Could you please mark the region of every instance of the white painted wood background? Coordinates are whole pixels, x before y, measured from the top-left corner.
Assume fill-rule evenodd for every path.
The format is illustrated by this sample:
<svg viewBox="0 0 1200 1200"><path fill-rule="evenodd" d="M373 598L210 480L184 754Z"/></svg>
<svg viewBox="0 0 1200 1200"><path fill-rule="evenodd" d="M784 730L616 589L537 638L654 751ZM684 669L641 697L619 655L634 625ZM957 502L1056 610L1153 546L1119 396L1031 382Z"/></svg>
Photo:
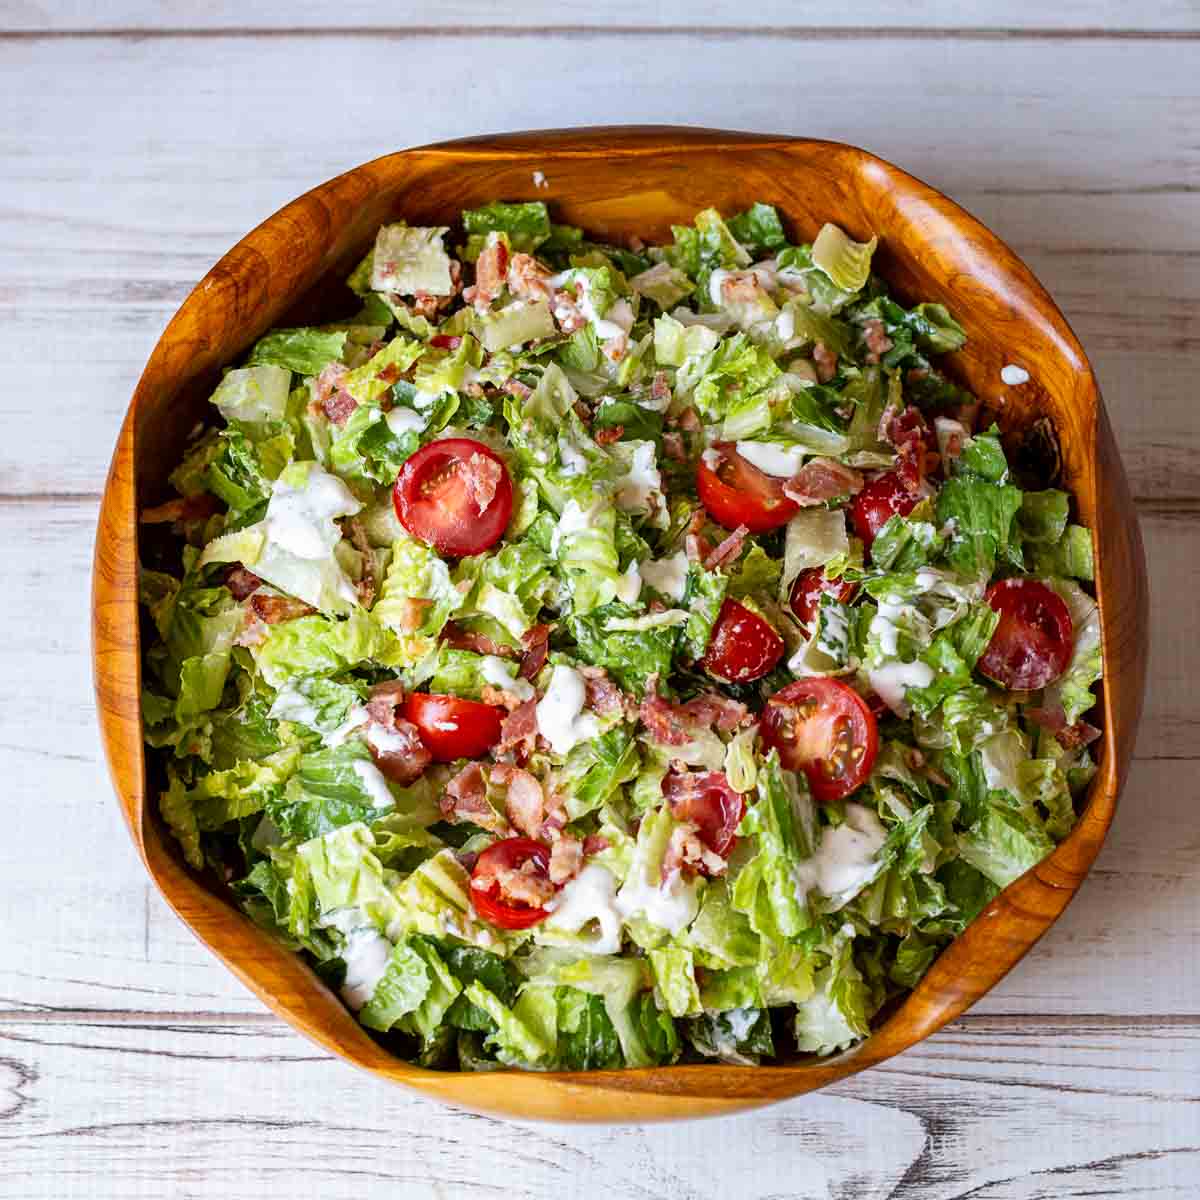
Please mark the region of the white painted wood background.
<svg viewBox="0 0 1200 1200"><path fill-rule="evenodd" d="M1200 1195L1200 554L1200 5L1195 0L986 3L934 0L718 5L708 0L413 4L148 0L0 0L0 781L0 1197L429 1197L879 1200L1026 1200L1092 1196L1191 1200ZM364 1077L318 1051L264 1011L180 926L146 882L111 798L93 727L86 608L94 516L111 446L139 370L170 314L216 257L259 220L311 185L382 152L435 139L494 130L648 120L811 134L863 144L944 189L998 231L1027 259L1067 312L1097 367L1138 502L1152 578L1151 681L1137 758L1112 837L1082 894L1036 951L968 1017L897 1060L821 1094L720 1123L614 1129L521 1126L450 1111Z"/></svg>

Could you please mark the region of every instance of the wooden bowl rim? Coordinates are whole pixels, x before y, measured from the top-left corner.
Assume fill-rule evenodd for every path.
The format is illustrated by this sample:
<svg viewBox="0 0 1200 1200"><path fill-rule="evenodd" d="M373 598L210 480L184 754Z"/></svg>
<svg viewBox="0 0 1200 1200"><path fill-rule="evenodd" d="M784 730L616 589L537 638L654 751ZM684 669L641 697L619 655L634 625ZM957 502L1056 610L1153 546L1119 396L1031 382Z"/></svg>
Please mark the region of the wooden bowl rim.
<svg viewBox="0 0 1200 1200"><path fill-rule="evenodd" d="M835 141L665 125L527 131L434 143L382 156L334 177L281 208L228 251L189 295L157 342L131 400L116 448L102 500L93 577L93 658L102 740L117 794L139 853L164 898L197 936L271 1009L325 1049L373 1073L476 1111L538 1119L640 1121L714 1115L762 1105L828 1084L895 1055L959 1015L1004 976L1059 916L1094 861L1113 818L1140 707L1141 683L1134 679L1132 702L1116 712L1110 686L1104 690L1104 754L1076 828L1046 859L1000 894L941 956L914 992L866 1041L832 1058L761 1067L708 1064L581 1073L499 1072L483 1075L431 1071L404 1063L379 1047L334 999L345 1020L334 1029L310 1013L314 1000L331 995L311 971L205 886L155 839L146 837L145 772L140 719L140 654L136 595L135 415L170 378L160 378L170 349L184 334L184 325L231 285L245 284L280 226L304 219L323 198L402 159L529 161L533 167L558 159L593 158L601 148L616 161L653 156L667 149L695 153L828 150L883 186L919 197L1002 267L1020 318L1040 325L1078 376L1077 398L1090 407L1093 431L1108 432L1099 390L1083 349L1051 297L1019 258L985 226L935 189L866 150ZM949 983L976 930L1001 917L1020 929L976 995L926 1004ZM1097 562L1097 587L1106 655L1110 638L1106 594L1119 586ZM288 975L295 992L284 994L267 983L272 971ZM308 985L287 967L281 956L299 965ZM1094 436L1087 456L1099 460Z"/></svg>

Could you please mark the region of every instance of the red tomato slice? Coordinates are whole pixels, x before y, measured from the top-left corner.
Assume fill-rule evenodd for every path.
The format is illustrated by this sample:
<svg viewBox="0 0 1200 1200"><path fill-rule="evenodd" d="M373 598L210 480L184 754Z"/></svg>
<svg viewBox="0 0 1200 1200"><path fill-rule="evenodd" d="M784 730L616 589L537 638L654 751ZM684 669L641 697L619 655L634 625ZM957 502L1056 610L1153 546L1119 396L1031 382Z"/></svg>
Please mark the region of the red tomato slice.
<svg viewBox="0 0 1200 1200"><path fill-rule="evenodd" d="M853 688L833 678L817 677L789 684L769 699L762 718L761 731L765 744L779 752L781 764L789 770L801 770L806 774L813 797L820 802L840 801L868 778L878 751L877 721L864 700Z"/></svg>
<svg viewBox="0 0 1200 1200"><path fill-rule="evenodd" d="M501 710L490 705L447 695L412 693L404 700L403 717L417 727L422 739L436 762L450 762L460 758L478 758L487 752L500 738Z"/></svg>
<svg viewBox="0 0 1200 1200"><path fill-rule="evenodd" d="M737 454L730 444L718 444L715 448L721 453L722 461L715 471L702 462L697 467L696 485L699 497L705 508L718 523L731 530L744 524L751 533L762 533L784 524L798 511L799 506L783 494L783 481L764 473Z"/></svg>
<svg viewBox="0 0 1200 1200"><path fill-rule="evenodd" d="M1034 690L1042 688L1060 676L1069 664L1074 642L1073 624L1066 604L1058 594L1041 582L1026 578L1013 578L993 584L985 595L986 602L1001 616L988 647L977 663L981 672L1010 690Z"/></svg>
<svg viewBox="0 0 1200 1200"><path fill-rule="evenodd" d="M817 614L821 595L828 594L841 603L848 603L857 592L857 584L842 579L832 580L825 575L823 568L817 567L804 570L797 577L792 586L789 601L791 610L806 629L810 629Z"/></svg>
<svg viewBox="0 0 1200 1200"><path fill-rule="evenodd" d="M906 488L896 472L890 472L868 483L854 498L850 506L850 515L855 533L868 549L878 533L893 515L907 516L917 505L918 497Z"/></svg>
<svg viewBox="0 0 1200 1200"><path fill-rule="evenodd" d="M473 907L489 923L505 929L525 929L543 920L550 914L546 908L513 898L511 894L514 887L520 889L523 883L531 892L537 891L553 894L554 886L549 880L550 851L544 845L527 837L514 837L495 842L480 853L472 873L472 881L469 891ZM515 878L506 883L503 877L507 872L520 871L524 866L526 879Z"/></svg>
<svg viewBox="0 0 1200 1200"><path fill-rule="evenodd" d="M393 489L393 502L398 518L408 532L448 556L461 557L480 553L495 544L504 533L512 514L513 494L511 480L503 462L490 448L471 438L450 438L431 442L409 457L402 467Z"/></svg>
<svg viewBox="0 0 1200 1200"><path fill-rule="evenodd" d="M698 836L710 850L722 857L728 857L736 842L736 831L744 813L745 806L743 797L731 787L724 772L685 773L668 773L663 779L662 790L673 814L678 820L693 822L698 828Z"/></svg>
<svg viewBox="0 0 1200 1200"><path fill-rule="evenodd" d="M738 602L726 598L720 611L701 665L706 672L719 679L733 683L745 683L760 678L771 670L783 655L785 643L768 622Z"/></svg>

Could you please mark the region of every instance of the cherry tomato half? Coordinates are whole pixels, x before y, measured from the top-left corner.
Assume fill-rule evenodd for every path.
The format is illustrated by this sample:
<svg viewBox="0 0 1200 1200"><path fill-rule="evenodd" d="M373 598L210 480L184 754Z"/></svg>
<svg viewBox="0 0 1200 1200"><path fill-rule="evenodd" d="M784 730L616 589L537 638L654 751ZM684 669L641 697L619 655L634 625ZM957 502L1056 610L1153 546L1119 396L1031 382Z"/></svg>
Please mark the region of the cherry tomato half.
<svg viewBox="0 0 1200 1200"><path fill-rule="evenodd" d="M487 446L471 438L448 438L426 444L404 462L393 489L393 501L397 517L409 533L448 556L461 557L480 553L499 541L510 520L513 503L512 483L503 461Z"/></svg>
<svg viewBox="0 0 1200 1200"><path fill-rule="evenodd" d="M917 505L918 497L906 488L896 472L889 472L868 483L854 498L850 506L850 515L854 531L868 549L878 533L893 515L907 516Z"/></svg>
<svg viewBox="0 0 1200 1200"><path fill-rule="evenodd" d="M512 895L513 881L504 882L502 874L519 870L527 879L516 881L516 886L523 884L530 894L541 893L548 899L556 889L549 879L550 850L539 842L525 837L514 837L495 842L480 853L473 870L469 891L472 904L478 914L493 925L507 929L525 929L545 919L549 914L546 908L516 898Z"/></svg>
<svg viewBox="0 0 1200 1200"><path fill-rule="evenodd" d="M857 584L842 579L832 580L826 576L823 568L815 567L804 570L798 575L791 588L789 602L792 611L803 626L810 631L818 610L821 594L828 594L841 603L847 603L852 600L857 590Z"/></svg>
<svg viewBox="0 0 1200 1200"><path fill-rule="evenodd" d="M862 784L871 772L878 750L877 721L864 700L854 689L834 678L816 677L792 683L768 699L761 726L764 743L779 752L781 764L789 770L802 770L807 776L813 797L821 803L841 800Z"/></svg>
<svg viewBox="0 0 1200 1200"><path fill-rule="evenodd" d="M701 665L708 674L725 681L735 683L750 682L766 674L777 664L785 649L784 641L766 620L736 601L726 599L722 605Z"/></svg>
<svg viewBox="0 0 1200 1200"><path fill-rule="evenodd" d="M799 506L783 494L783 481L759 470L735 452L729 444L715 446L723 459L715 471L701 461L697 469L696 484L699 497L705 508L718 523L731 530L743 525L752 533L762 533L784 524L798 511Z"/></svg>
<svg viewBox="0 0 1200 1200"><path fill-rule="evenodd" d="M437 762L450 762L460 758L478 758L489 750L500 738L501 710L490 705L447 695L412 693L404 700L403 717L416 726L426 747Z"/></svg>
<svg viewBox="0 0 1200 1200"><path fill-rule="evenodd" d="M978 661L980 672L1011 690L1038 690L1059 677L1069 664L1074 642L1073 624L1065 602L1049 587L1035 579L1013 578L994 583L985 594L986 602L1001 616L988 647Z"/></svg>
<svg viewBox="0 0 1200 1200"><path fill-rule="evenodd" d="M678 820L691 822L698 827L698 836L710 850L722 857L728 857L736 841L736 832L745 810L744 798L732 788L723 772L673 773L664 777L662 789L672 813Z"/></svg>

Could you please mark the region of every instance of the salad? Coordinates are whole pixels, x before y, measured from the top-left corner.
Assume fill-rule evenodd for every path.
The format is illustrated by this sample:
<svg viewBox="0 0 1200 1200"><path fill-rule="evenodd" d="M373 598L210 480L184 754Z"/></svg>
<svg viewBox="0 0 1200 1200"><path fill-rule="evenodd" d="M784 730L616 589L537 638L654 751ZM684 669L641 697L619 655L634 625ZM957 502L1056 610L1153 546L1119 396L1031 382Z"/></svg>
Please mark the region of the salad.
<svg viewBox="0 0 1200 1200"><path fill-rule="evenodd" d="M874 247L827 223L810 245L793 241L771 205L724 217L709 208L664 245L608 244L552 220L543 203L494 203L462 213L460 228L386 225L349 279L343 323L269 331L222 377L211 398L220 422L195 434L171 479L178 496L143 513L144 722L165 818L189 864L224 881L248 917L296 950L396 1055L434 1069L596 1069L715 1059L742 1064L851 1046L1003 887L1037 863L1071 830L1098 731L1085 721L1102 667L1089 531L1071 521L1071 497L1021 468L1023 458L936 363L965 343L964 330L940 303L903 307L870 270Z"/></svg>

